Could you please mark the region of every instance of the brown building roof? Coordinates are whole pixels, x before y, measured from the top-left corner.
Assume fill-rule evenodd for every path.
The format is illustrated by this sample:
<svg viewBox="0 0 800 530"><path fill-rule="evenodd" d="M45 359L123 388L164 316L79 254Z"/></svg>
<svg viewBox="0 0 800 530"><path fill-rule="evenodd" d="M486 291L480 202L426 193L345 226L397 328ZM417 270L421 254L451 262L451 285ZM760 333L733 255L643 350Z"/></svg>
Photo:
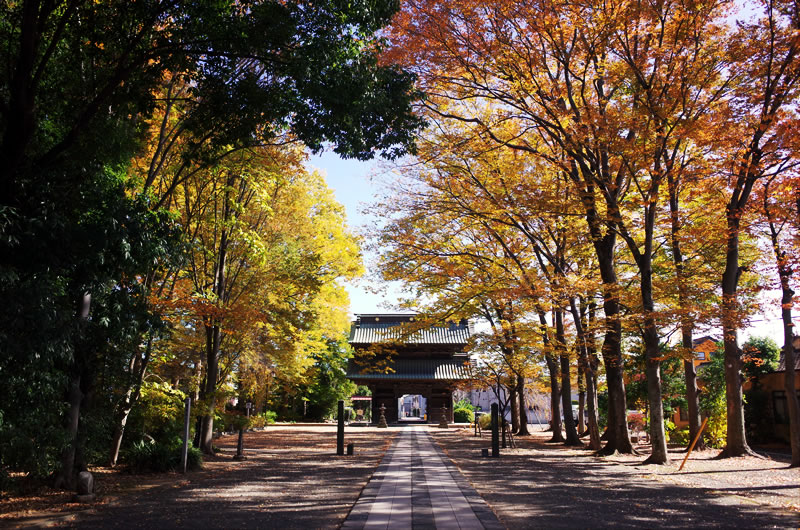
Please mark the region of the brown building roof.
<svg viewBox="0 0 800 530"><path fill-rule="evenodd" d="M781 350L778 367L777 371L786 371L786 361L783 349ZM794 352L795 362L795 370L800 370L800 349L796 348Z"/></svg>

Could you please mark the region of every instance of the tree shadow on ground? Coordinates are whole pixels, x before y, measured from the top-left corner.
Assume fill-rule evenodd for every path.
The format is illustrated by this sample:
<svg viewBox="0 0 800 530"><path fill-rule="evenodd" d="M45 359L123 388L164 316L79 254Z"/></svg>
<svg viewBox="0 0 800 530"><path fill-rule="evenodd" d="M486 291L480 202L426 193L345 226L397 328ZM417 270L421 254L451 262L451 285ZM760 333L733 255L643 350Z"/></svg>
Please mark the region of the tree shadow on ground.
<svg viewBox="0 0 800 530"><path fill-rule="evenodd" d="M365 433L347 433L345 443L355 442L356 455L339 457L335 455L335 431L328 433L280 433L279 443L264 443L264 437L272 433L249 433L247 437L254 448L252 452L245 450L248 460L231 465L227 468L187 475L175 474L175 485L162 486L143 492L125 494L105 505L97 505L94 509L72 515L69 520L62 520L57 524L82 528L278 528L282 529L335 528L341 524L366 483L378 465L386 447L386 439L392 437ZM223 440L219 445L226 448L221 458L232 458L231 440Z"/></svg>
<svg viewBox="0 0 800 530"><path fill-rule="evenodd" d="M537 455L528 455L507 451L498 458L482 458L479 451L489 445L486 439L461 437L453 433L439 433L435 438L508 528L729 528L797 528L800 523L800 514L774 509L731 495L720 495L716 492L738 493L724 489L680 486L634 475L636 471L593 457L592 453L566 455L554 446L536 444Z"/></svg>

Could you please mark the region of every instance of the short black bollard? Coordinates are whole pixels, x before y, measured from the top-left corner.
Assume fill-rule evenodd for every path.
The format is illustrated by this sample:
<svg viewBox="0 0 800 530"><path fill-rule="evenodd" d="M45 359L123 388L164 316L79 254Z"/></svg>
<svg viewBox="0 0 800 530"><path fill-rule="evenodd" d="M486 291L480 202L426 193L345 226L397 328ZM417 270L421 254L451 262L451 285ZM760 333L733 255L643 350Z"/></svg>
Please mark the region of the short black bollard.
<svg viewBox="0 0 800 530"><path fill-rule="evenodd" d="M338 415L337 438L337 455L344 455L344 401L339 399L338 404Z"/></svg>
<svg viewBox="0 0 800 530"><path fill-rule="evenodd" d="M498 426L499 422L498 415L498 404L494 402L491 406L491 418L492 440L492 457L499 457L499 431Z"/></svg>
<svg viewBox="0 0 800 530"><path fill-rule="evenodd" d="M354 443L348 443L347 446L347 454L348 456L352 456L354 453Z"/></svg>
<svg viewBox="0 0 800 530"><path fill-rule="evenodd" d="M481 450L481 456L484 457L489 457L489 449L485 448L484 448L482 449Z"/></svg>
<svg viewBox="0 0 800 530"><path fill-rule="evenodd" d="M241 461L247 459L243 452L243 438L244 428L240 427L238 435L237 452L234 456L234 460Z"/></svg>

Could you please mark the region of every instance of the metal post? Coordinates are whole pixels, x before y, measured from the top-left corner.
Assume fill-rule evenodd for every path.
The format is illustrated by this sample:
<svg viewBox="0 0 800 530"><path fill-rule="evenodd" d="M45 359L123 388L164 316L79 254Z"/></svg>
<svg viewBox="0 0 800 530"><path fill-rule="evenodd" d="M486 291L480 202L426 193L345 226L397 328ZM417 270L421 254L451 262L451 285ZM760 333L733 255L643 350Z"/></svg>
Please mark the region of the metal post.
<svg viewBox="0 0 800 530"><path fill-rule="evenodd" d="M338 415L337 438L337 455L344 455L344 401L339 399L338 404Z"/></svg>
<svg viewBox="0 0 800 530"><path fill-rule="evenodd" d="M494 402L491 406L491 418L492 440L492 457L499 457L499 434L498 423L499 425L498 416L498 404Z"/></svg>
<svg viewBox="0 0 800 530"><path fill-rule="evenodd" d="M191 397L185 397L185 408L184 429L182 453L182 458L181 462L182 472L186 474L188 457L188 444L190 425Z"/></svg>

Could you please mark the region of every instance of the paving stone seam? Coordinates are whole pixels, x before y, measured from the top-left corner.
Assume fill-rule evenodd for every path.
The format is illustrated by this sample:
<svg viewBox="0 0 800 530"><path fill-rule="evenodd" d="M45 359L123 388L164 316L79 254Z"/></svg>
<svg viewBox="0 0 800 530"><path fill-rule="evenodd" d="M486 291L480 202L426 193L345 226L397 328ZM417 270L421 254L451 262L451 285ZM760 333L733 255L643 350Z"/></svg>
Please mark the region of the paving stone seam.
<svg viewBox="0 0 800 530"><path fill-rule="evenodd" d="M485 499L483 499L465 475L444 452L436 440L435 437L431 436L432 444L433 448L440 456L445 466L448 470L475 514L483 526L488 530L503 530L506 528L500 521Z"/></svg>
<svg viewBox="0 0 800 530"><path fill-rule="evenodd" d="M435 514L439 514L442 527L459 528L458 520L453 520L453 514L463 507L464 501L483 527L490 530L505 529L486 502L428 432L421 430L409 430L399 434L395 439L341 527L347 529L363 529L367 525L373 505L390 470L396 454L406 442L403 435L408 437L411 451L410 468L409 515L398 519L415 530L437 529ZM425 467L422 453L432 453L438 457L442 465L439 470L432 470ZM458 490L449 494L446 488L430 491L429 481L440 485L451 480ZM419 438L427 438L426 449L422 449ZM392 504L387 521L388 526L394 508ZM433 501L434 496L441 505L435 505ZM395 483L392 492L398 487ZM377 517L372 522L379 522Z"/></svg>

